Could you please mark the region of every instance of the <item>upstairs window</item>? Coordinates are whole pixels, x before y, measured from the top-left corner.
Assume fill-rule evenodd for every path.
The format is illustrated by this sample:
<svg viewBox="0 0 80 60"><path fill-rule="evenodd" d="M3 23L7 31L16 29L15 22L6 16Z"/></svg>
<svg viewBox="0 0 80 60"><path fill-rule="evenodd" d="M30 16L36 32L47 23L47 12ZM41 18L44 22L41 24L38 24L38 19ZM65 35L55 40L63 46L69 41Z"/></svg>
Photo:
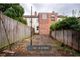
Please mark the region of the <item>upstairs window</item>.
<svg viewBox="0 0 80 60"><path fill-rule="evenodd" d="M47 18L47 14L42 14L42 19L46 20Z"/></svg>

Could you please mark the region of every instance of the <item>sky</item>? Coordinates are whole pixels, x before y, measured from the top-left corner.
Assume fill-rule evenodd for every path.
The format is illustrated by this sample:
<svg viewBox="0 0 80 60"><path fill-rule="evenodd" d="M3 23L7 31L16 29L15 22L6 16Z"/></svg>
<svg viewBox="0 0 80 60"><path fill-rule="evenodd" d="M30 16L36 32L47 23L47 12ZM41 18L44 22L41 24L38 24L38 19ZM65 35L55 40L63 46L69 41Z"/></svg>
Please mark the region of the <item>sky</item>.
<svg viewBox="0 0 80 60"><path fill-rule="evenodd" d="M21 3L20 5L23 7L25 12L24 15L30 15L31 11L30 13L31 9L31 5L33 7L32 11L33 9L33 15L35 11L40 12L50 12L54 11L60 15L72 16L72 10L75 10L75 14L76 16L80 16L79 9L80 11L80 4L72 4L74 3L70 4L69 3L67 4L58 4L60 3L56 4L52 4L48 3L50 4L42 3L44 4L40 3L42 4L38 3L31 3L33 4L29 3L30 4L26 3Z"/></svg>

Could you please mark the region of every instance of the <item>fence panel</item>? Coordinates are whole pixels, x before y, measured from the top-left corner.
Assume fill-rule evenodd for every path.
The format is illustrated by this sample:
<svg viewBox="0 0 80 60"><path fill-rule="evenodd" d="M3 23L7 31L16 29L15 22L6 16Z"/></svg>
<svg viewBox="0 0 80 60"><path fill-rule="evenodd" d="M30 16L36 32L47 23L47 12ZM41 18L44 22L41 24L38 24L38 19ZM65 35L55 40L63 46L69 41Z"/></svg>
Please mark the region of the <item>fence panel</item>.
<svg viewBox="0 0 80 60"><path fill-rule="evenodd" d="M0 14L0 48L4 47L5 46L9 45L8 40L9 38L10 44L11 44L21 40L25 38L30 36L30 27L28 27L28 26L21 23L6 16L2 14ZM3 20L3 24L2 22ZM5 33L5 31L6 31L6 32ZM7 35L6 36L6 34L7 34ZM7 40L7 38L8 38L8 39Z"/></svg>
<svg viewBox="0 0 80 60"><path fill-rule="evenodd" d="M78 49L80 52L80 32L77 34L79 35L78 38Z"/></svg>
<svg viewBox="0 0 80 60"><path fill-rule="evenodd" d="M73 31L73 35L72 44L73 46L72 47L77 50L78 50L78 36L77 32Z"/></svg>
<svg viewBox="0 0 80 60"><path fill-rule="evenodd" d="M52 37L54 37L55 38L59 41L60 41L66 45L67 45L75 49L80 51L80 32L75 31L71 30L57 30L55 34L57 36L55 37L54 36L54 30L52 33Z"/></svg>
<svg viewBox="0 0 80 60"><path fill-rule="evenodd" d="M67 30L64 30L64 44L67 45L67 38L68 40L67 35L68 34Z"/></svg>

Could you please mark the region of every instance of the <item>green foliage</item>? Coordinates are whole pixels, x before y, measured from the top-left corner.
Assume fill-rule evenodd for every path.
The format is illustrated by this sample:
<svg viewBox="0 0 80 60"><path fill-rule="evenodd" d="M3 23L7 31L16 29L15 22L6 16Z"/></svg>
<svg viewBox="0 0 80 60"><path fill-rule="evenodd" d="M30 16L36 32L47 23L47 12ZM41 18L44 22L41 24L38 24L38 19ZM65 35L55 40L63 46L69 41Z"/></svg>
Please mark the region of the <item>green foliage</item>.
<svg viewBox="0 0 80 60"><path fill-rule="evenodd" d="M22 17L24 13L24 11L23 7L19 4L15 3L17 4L0 4L0 11L2 11L4 15L5 15L18 21L22 23L27 24L26 22L27 21L22 18Z"/></svg>
<svg viewBox="0 0 80 60"><path fill-rule="evenodd" d="M9 8L3 13L9 17L10 17L14 19L16 17L16 13L14 9L11 7Z"/></svg>
<svg viewBox="0 0 80 60"><path fill-rule="evenodd" d="M12 7L15 11L16 15L16 17L20 17L23 16L24 12L24 8L23 10L22 6L18 5L12 5Z"/></svg>
<svg viewBox="0 0 80 60"><path fill-rule="evenodd" d="M9 4L0 4L0 11L4 12L5 10L11 7L11 5Z"/></svg>
<svg viewBox="0 0 80 60"><path fill-rule="evenodd" d="M53 24L50 26L50 30L55 30L55 24Z"/></svg>
<svg viewBox="0 0 80 60"><path fill-rule="evenodd" d="M14 4L10 4L4 3L5 4L1 3L0 4L0 11L4 12L5 11L9 8L13 6L14 5L20 5L18 3Z"/></svg>
<svg viewBox="0 0 80 60"><path fill-rule="evenodd" d="M27 23L25 19L22 18L24 17L17 17L14 19L24 24L28 24Z"/></svg>
<svg viewBox="0 0 80 60"><path fill-rule="evenodd" d="M62 20L63 21L59 21L56 23L51 25L50 29L53 30L54 30L67 29L71 29L79 31L80 30L80 26L79 21L77 18L73 17L68 17Z"/></svg>

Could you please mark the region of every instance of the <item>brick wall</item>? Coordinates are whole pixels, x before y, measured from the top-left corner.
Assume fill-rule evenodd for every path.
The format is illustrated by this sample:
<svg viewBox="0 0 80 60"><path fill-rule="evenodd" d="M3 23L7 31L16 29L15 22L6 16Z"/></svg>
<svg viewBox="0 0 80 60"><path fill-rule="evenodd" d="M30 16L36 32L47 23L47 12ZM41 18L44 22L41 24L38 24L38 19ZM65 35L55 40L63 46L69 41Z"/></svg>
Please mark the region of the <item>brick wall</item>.
<svg viewBox="0 0 80 60"><path fill-rule="evenodd" d="M50 31L51 20L50 15L52 14L48 13L39 13L39 34L49 35ZM42 19L42 15L45 14L47 15L47 19Z"/></svg>

